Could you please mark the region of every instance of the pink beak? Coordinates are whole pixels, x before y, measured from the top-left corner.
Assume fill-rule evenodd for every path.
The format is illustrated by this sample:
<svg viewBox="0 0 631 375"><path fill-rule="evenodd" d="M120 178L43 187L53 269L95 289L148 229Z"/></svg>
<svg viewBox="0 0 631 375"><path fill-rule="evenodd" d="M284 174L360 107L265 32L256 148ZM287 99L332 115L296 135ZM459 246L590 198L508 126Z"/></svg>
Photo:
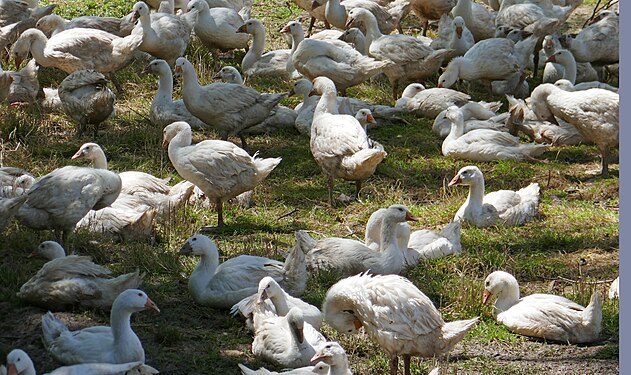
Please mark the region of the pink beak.
<svg viewBox="0 0 631 375"><path fill-rule="evenodd" d="M486 289L485 289L483 293L483 304L486 304L489 299L492 295L493 294Z"/></svg>
<svg viewBox="0 0 631 375"><path fill-rule="evenodd" d="M149 298L147 298L147 300L144 306L145 306L145 308L154 310L159 313L160 313L160 311L156 304Z"/></svg>
<svg viewBox="0 0 631 375"><path fill-rule="evenodd" d="M458 37L459 38L463 37L462 36L462 34L463 30L462 27L456 27L455 30Z"/></svg>
<svg viewBox="0 0 631 375"><path fill-rule="evenodd" d="M77 151L71 158L71 160L78 159L83 157L83 153L81 149Z"/></svg>

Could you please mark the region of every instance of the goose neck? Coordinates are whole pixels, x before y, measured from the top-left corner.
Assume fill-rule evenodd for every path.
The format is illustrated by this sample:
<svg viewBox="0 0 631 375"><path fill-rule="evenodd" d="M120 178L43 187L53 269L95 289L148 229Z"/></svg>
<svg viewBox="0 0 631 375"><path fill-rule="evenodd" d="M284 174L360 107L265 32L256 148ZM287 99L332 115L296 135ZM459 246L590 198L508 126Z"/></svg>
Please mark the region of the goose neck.
<svg viewBox="0 0 631 375"><path fill-rule="evenodd" d="M107 159L105 154L102 149L97 149L95 154L92 160L93 167L96 169L107 169Z"/></svg>
<svg viewBox="0 0 631 375"><path fill-rule="evenodd" d="M265 32L260 30L258 30L252 34L252 43L251 50L253 50L253 54L258 58L259 58L263 55L265 48Z"/></svg>
<svg viewBox="0 0 631 375"><path fill-rule="evenodd" d="M369 52L369 44L366 39L366 38L363 34L359 33L358 33L354 40L355 48L358 51L364 56L368 56Z"/></svg>
<svg viewBox="0 0 631 375"><path fill-rule="evenodd" d="M191 275L188 283L189 289L197 301L204 301L204 293L208 284L212 279L219 264L219 258L218 253L214 252L201 255L201 260Z"/></svg>
<svg viewBox="0 0 631 375"><path fill-rule="evenodd" d="M270 296L270 299L275 308L277 316L286 316L289 311L289 307L287 301L287 297L281 290L280 293Z"/></svg>
<svg viewBox="0 0 631 375"><path fill-rule="evenodd" d="M111 311L110 318L111 328L114 341L114 346L118 347L126 343L131 341L136 336L131 327L131 318L132 312L126 309L113 306Z"/></svg>
<svg viewBox="0 0 631 375"><path fill-rule="evenodd" d="M165 70L160 72L159 78L158 89L155 96L154 101L156 103L164 103L172 101L173 87L173 78L168 67Z"/></svg>
<svg viewBox="0 0 631 375"><path fill-rule="evenodd" d="M334 26L341 29L345 29L347 14L346 8L340 4L340 0L328 0L325 6L325 16L328 22Z"/></svg>
<svg viewBox="0 0 631 375"><path fill-rule="evenodd" d="M326 87L323 91L314 112L314 118L318 117L325 113L333 114L337 114L337 95L334 88L330 87Z"/></svg>
<svg viewBox="0 0 631 375"><path fill-rule="evenodd" d="M445 139L446 142L452 141L457 139L461 137L464 133L464 121L462 116L457 116L457 118L455 119L449 119L451 122L451 127L450 132L446 138Z"/></svg>
<svg viewBox="0 0 631 375"><path fill-rule="evenodd" d="M567 54L562 60L562 64L564 67L564 71L563 78L568 80L574 85L576 81L577 71L577 65L575 60L571 54Z"/></svg>
<svg viewBox="0 0 631 375"><path fill-rule="evenodd" d="M498 313L506 311L519 302L520 297L519 286L516 280L505 280L503 288L494 305L495 311L493 312Z"/></svg>
<svg viewBox="0 0 631 375"><path fill-rule="evenodd" d="M341 358L333 364L330 365L329 371L329 375L351 375L351 373L349 369L349 364L348 359L345 355L343 358Z"/></svg>
<svg viewBox="0 0 631 375"><path fill-rule="evenodd" d="M48 40L44 33L37 29L32 29L32 33L30 37L31 39L31 45L30 50L31 54L36 61L40 64L44 66L48 60L47 56L44 53L45 48Z"/></svg>
<svg viewBox="0 0 631 375"><path fill-rule="evenodd" d="M179 148L183 147L190 146L192 142L192 130L189 128L181 128L178 132L169 143L169 150L171 150L172 146L175 148Z"/></svg>
<svg viewBox="0 0 631 375"><path fill-rule="evenodd" d="M182 76L182 87L183 95L186 93L191 93L197 90L201 87L199 84L197 75L193 66L189 65L184 67L181 74Z"/></svg>
<svg viewBox="0 0 631 375"><path fill-rule="evenodd" d="M373 15L372 17L368 16L362 21L366 28L365 42L369 45L379 38L383 36L383 34L380 30L376 19Z"/></svg>
<svg viewBox="0 0 631 375"><path fill-rule="evenodd" d="M479 178L472 181L469 187L469 192L467 200L465 204L475 209L482 207L485 193L485 183L483 178Z"/></svg>

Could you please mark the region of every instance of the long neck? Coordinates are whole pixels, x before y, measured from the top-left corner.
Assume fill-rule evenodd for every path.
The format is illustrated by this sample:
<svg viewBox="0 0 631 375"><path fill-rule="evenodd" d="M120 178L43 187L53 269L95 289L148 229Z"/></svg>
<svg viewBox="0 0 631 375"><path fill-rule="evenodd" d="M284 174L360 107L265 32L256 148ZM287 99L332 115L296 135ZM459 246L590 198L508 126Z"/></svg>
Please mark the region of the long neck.
<svg viewBox="0 0 631 375"><path fill-rule="evenodd" d="M48 66L47 62L49 59L44 55L44 50L48 41L47 37L40 31L38 30L31 35L31 44L30 51L33 57L40 65L44 66Z"/></svg>
<svg viewBox="0 0 631 375"><path fill-rule="evenodd" d="M329 374L327 375L351 375L351 372L349 368L349 364L347 356L344 356L340 358L334 363L330 365Z"/></svg>
<svg viewBox="0 0 631 375"><path fill-rule="evenodd" d="M444 141L451 141L455 140L460 137L464 134L464 121L462 116L458 116L455 120L450 120L451 122L451 127L450 132Z"/></svg>
<svg viewBox="0 0 631 375"><path fill-rule="evenodd" d="M143 43L144 45L146 40L147 41L156 40L158 37L155 31L155 30L152 29L151 24L151 19L149 14L143 14L145 15L141 15L139 19L143 30Z"/></svg>
<svg viewBox="0 0 631 375"><path fill-rule="evenodd" d="M366 39L366 38L362 33L358 33L356 36L354 41L355 45L355 49L365 56L367 56L369 52L369 44Z"/></svg>
<svg viewBox="0 0 631 375"><path fill-rule="evenodd" d="M197 75L194 68L190 65L188 69L183 69L182 76L182 94L185 95L185 93L190 95L194 95L196 91L198 91L201 87L199 84Z"/></svg>
<svg viewBox="0 0 631 375"><path fill-rule="evenodd" d="M96 155L95 156L92 160L93 167L96 169L107 169L107 159L104 152L102 150L98 150Z"/></svg>
<svg viewBox="0 0 631 375"><path fill-rule="evenodd" d="M340 4L340 0L328 0L325 9L325 16L328 22L334 26L345 30L345 26L347 15L346 8Z"/></svg>
<svg viewBox="0 0 631 375"><path fill-rule="evenodd" d="M213 277L219 264L219 257L217 253L203 254L198 265L191 275L188 282L189 290L197 301L204 301L204 292L207 288L208 284Z"/></svg>
<svg viewBox="0 0 631 375"><path fill-rule="evenodd" d="M506 311L518 302L520 297L519 286L515 280L506 280L505 284L500 296L499 296L494 305L495 309L495 313Z"/></svg>
<svg viewBox="0 0 631 375"><path fill-rule="evenodd" d="M138 338L131 328L130 319L131 321L131 312L125 309L115 308L117 306L113 306L111 312L110 318L112 334L114 341L114 348L120 348L125 346L128 344L139 340Z"/></svg>
<svg viewBox="0 0 631 375"><path fill-rule="evenodd" d="M159 85L153 103L166 103L172 101L173 89L173 78L169 68L164 69L164 71L161 71L159 77Z"/></svg>
<svg viewBox="0 0 631 375"><path fill-rule="evenodd" d="M250 48L244 57L242 63L242 68L243 72L248 71L260 58L263 54L265 49L265 33L258 30L252 34L252 44Z"/></svg>
<svg viewBox="0 0 631 375"><path fill-rule="evenodd" d="M280 293L270 296L270 300L271 300L276 310L276 314L279 316L286 316L289 311L289 309L287 301L287 297L282 290Z"/></svg>
<svg viewBox="0 0 631 375"><path fill-rule="evenodd" d="M295 32L291 32L292 40L292 45L291 52L286 64L286 68L288 72L289 73L293 73L295 71L295 67L293 63L293 56L298 46L304 39L304 33L301 27L300 29Z"/></svg>
<svg viewBox="0 0 631 375"><path fill-rule="evenodd" d="M366 28L366 33L365 38L368 45L372 44L372 42L379 38L383 36L379 28L377 21L375 17L365 17L364 22L363 22Z"/></svg>
<svg viewBox="0 0 631 375"><path fill-rule="evenodd" d="M314 119L322 114L327 113L337 114L337 105L336 94L335 90L331 87L326 87L319 100L314 112Z"/></svg>
<svg viewBox="0 0 631 375"><path fill-rule="evenodd" d="M575 84L577 72L577 65L575 59L569 53L568 56L564 57L562 65L563 65L564 69L564 73L563 78L568 80L573 84Z"/></svg>
<svg viewBox="0 0 631 375"><path fill-rule="evenodd" d="M387 258L386 262L395 264L399 263L403 264L403 252L406 248L399 248L399 240L397 237L397 222L385 217L382 222L380 234L381 238L381 244L382 254ZM405 241L406 247L409 240L409 234L407 240Z"/></svg>
<svg viewBox="0 0 631 375"><path fill-rule="evenodd" d="M469 187L469 193L465 205L475 208L480 208L482 205L485 192L485 183L483 177L473 182Z"/></svg>

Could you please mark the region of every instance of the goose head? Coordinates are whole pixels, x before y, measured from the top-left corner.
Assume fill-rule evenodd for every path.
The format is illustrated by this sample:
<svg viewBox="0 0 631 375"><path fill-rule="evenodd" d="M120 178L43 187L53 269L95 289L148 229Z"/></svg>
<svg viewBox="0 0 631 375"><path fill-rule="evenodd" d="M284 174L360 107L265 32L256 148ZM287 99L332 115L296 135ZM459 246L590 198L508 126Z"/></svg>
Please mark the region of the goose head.
<svg viewBox="0 0 631 375"><path fill-rule="evenodd" d="M356 113L355 117L364 128L369 124L373 124L377 122L369 109L361 109Z"/></svg>
<svg viewBox="0 0 631 375"><path fill-rule="evenodd" d="M7 375L17 375L25 373L29 370L34 374L34 365L27 353L20 349L13 349L7 356Z"/></svg>
<svg viewBox="0 0 631 375"><path fill-rule="evenodd" d="M58 258L65 257L66 255L64 248L58 243L54 241L45 241L40 243L37 249L37 254L42 257L46 259L51 260Z"/></svg>
<svg viewBox="0 0 631 375"><path fill-rule="evenodd" d="M224 82L228 83L241 84L243 83L242 76L236 68L232 66L225 66L218 72L212 77L215 79L219 79Z"/></svg>
<svg viewBox="0 0 631 375"><path fill-rule="evenodd" d="M260 20L256 19L249 19L249 20L245 22L245 24L239 27L236 32L239 33L243 33L254 34L258 32L264 32L265 30L263 23Z"/></svg>
<svg viewBox="0 0 631 375"><path fill-rule="evenodd" d="M451 121L453 123L460 123L464 121L464 115L462 110L458 106L452 105L447 109L445 113L445 117Z"/></svg>
<svg viewBox="0 0 631 375"><path fill-rule="evenodd" d="M297 307L292 307L289 311L286 316L288 323L293 335L299 343L304 343L304 317L302 311Z"/></svg>
<svg viewBox="0 0 631 375"><path fill-rule="evenodd" d="M335 83L328 77L321 76L317 77L313 80L313 87L309 95L311 96L319 94L322 95L326 92L336 93Z"/></svg>
<svg viewBox="0 0 631 375"><path fill-rule="evenodd" d="M425 90L425 88L422 84L418 83L412 83L407 86L403 92L401 97L404 98L412 98L417 94L424 90Z"/></svg>
<svg viewBox="0 0 631 375"><path fill-rule="evenodd" d="M184 57L181 57L177 58L176 63L174 69L175 76L178 77L185 73L183 72L189 71L194 69L192 64Z"/></svg>
<svg viewBox="0 0 631 375"><path fill-rule="evenodd" d="M405 205L400 204L396 204L388 207L384 217L383 221L390 220L396 222L414 221L418 221L419 219L413 215Z"/></svg>
<svg viewBox="0 0 631 375"><path fill-rule="evenodd" d="M200 256L208 254L213 252L218 253L218 249L214 241L208 237L200 234L197 234L190 237L189 238L179 251L179 254L184 255L195 255Z"/></svg>
<svg viewBox="0 0 631 375"><path fill-rule="evenodd" d="M313 369L312 370L313 373L316 374L321 375L325 375L329 374L330 366L327 364L323 362L319 362L315 364Z"/></svg>
<svg viewBox="0 0 631 375"><path fill-rule="evenodd" d="M465 23L464 19L460 16L456 16L453 21L455 29L456 34L459 39L462 38L462 34L465 27Z"/></svg>
<svg viewBox="0 0 631 375"><path fill-rule="evenodd" d="M574 91L574 86L569 80L565 79L558 79L554 84L555 86L560 88L566 91Z"/></svg>
<svg viewBox="0 0 631 375"><path fill-rule="evenodd" d="M340 40L344 41L348 43L356 43L357 38L359 37L363 37L363 34L360 29L355 27L351 27L344 31L338 38Z"/></svg>
<svg viewBox="0 0 631 375"><path fill-rule="evenodd" d="M142 74L155 74L160 75L168 70L170 71L169 65L168 64L165 60L159 59L155 59L150 63L143 69Z"/></svg>
<svg viewBox="0 0 631 375"><path fill-rule="evenodd" d="M564 64L562 65L568 64L572 62L575 62L575 58L571 52L565 49L560 49L562 50L558 50L547 59L546 62L550 62Z"/></svg>
<svg viewBox="0 0 631 375"><path fill-rule="evenodd" d="M132 19L132 22L150 15L150 11L148 6L145 2L139 1L134 4L132 10L133 14Z"/></svg>
<svg viewBox="0 0 631 375"><path fill-rule="evenodd" d="M16 69L19 69L22 63L28 55L31 49L32 44L38 39L42 39L46 40L44 33L40 30L32 28L28 29L22 33L13 45L11 49L10 54L15 61Z"/></svg>
<svg viewBox="0 0 631 375"><path fill-rule="evenodd" d="M21 188L25 190L31 188L35 182L36 181L34 177L30 175L26 174L25 174L16 178L14 184L16 188Z"/></svg>
<svg viewBox="0 0 631 375"><path fill-rule="evenodd" d="M162 147L165 148L169 145L170 141L177 136L180 132L191 132L190 124L182 121L177 121L179 122L174 122L166 126L163 130L163 138Z"/></svg>
<svg viewBox="0 0 631 375"><path fill-rule="evenodd" d="M102 149L98 144L94 143L84 143L79 149L71 158L72 160L81 159L86 159L91 161L95 161L104 157L105 155Z"/></svg>
<svg viewBox="0 0 631 375"><path fill-rule="evenodd" d="M462 168L461 168L451 181L449 182L448 186L461 185L465 185L467 186L476 184L483 180L483 175L480 169L476 166L467 166Z"/></svg>
<svg viewBox="0 0 631 375"><path fill-rule="evenodd" d="M294 82L294 83L291 90L290 91L288 96L296 95L309 95L313 89L313 84L308 79L302 78Z"/></svg>
<svg viewBox="0 0 631 375"><path fill-rule="evenodd" d="M303 34L304 33L303 28L301 23L297 21L290 21L281 29L281 33L288 33L292 35L293 36L299 36Z"/></svg>
<svg viewBox="0 0 631 375"><path fill-rule="evenodd" d="M188 3L186 7L188 13L189 12L194 11L201 13L209 10L209 6L207 2L204 0L193 0L189 2Z"/></svg>
<svg viewBox="0 0 631 375"><path fill-rule="evenodd" d="M277 296L282 294L282 289L278 283L270 276L266 276L260 280L258 288L258 296L257 303L261 304L267 299L272 297Z"/></svg>
<svg viewBox="0 0 631 375"><path fill-rule="evenodd" d="M328 316L326 319L327 323L333 327L337 331L342 334L349 335L357 333L363 324L356 316L354 311L349 309L345 309Z"/></svg>
<svg viewBox="0 0 631 375"><path fill-rule="evenodd" d="M485 280L485 287L483 295L483 304L487 304L487 303L493 295L501 298L504 293L508 294L517 292L516 298L519 299L519 286L517 281L514 276L507 272L501 271L495 271L487 276Z"/></svg>
<svg viewBox="0 0 631 375"><path fill-rule="evenodd" d="M39 19L36 24L35 27L40 30L45 34L49 36L56 30L63 29L65 21L61 16L54 14L49 14Z"/></svg>
<svg viewBox="0 0 631 375"><path fill-rule="evenodd" d="M320 346L320 348L316 351L315 355L311 358L311 362L321 361L331 366L338 364L341 364L346 356L345 350L341 347L339 343L331 341L333 342L327 342Z"/></svg>
<svg viewBox="0 0 631 375"><path fill-rule="evenodd" d="M348 29L359 24L363 24L372 17L374 18L374 15L369 11L363 8L359 8L354 8L349 11L348 12L345 26L347 30Z"/></svg>
<svg viewBox="0 0 631 375"><path fill-rule="evenodd" d="M462 64L461 58L456 58L451 61L447 66L444 71L439 77L437 87L440 88L448 88L452 86L458 80L459 76L459 64Z"/></svg>
<svg viewBox="0 0 631 375"><path fill-rule="evenodd" d="M131 312L137 312L149 309L153 310L159 313L160 311L156 304L148 297L146 293L138 289L127 289L119 294L114 301L112 305L112 311L117 310L123 310Z"/></svg>

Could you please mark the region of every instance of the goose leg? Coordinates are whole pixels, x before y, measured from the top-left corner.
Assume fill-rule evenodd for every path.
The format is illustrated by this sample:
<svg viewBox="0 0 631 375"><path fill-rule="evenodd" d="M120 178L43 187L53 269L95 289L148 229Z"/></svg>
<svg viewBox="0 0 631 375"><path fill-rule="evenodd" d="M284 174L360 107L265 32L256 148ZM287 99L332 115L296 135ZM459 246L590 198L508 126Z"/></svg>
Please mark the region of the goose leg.
<svg viewBox="0 0 631 375"><path fill-rule="evenodd" d="M356 187L355 196L355 200L359 199L359 195L362 185L362 181L358 180L355 183Z"/></svg>
<svg viewBox="0 0 631 375"><path fill-rule="evenodd" d="M307 32L306 38L310 37L312 30L316 20L315 17L311 17L309 26Z"/></svg>
<svg viewBox="0 0 631 375"><path fill-rule="evenodd" d="M393 100L396 102L398 98L398 82L396 79L393 83L392 81L392 86Z"/></svg>
<svg viewBox="0 0 631 375"><path fill-rule="evenodd" d="M217 227L220 228L224 226L222 207L222 202L221 198L217 198L215 204L216 204L216 208L218 215L218 222Z"/></svg>
<svg viewBox="0 0 631 375"><path fill-rule="evenodd" d="M333 206L333 176L329 176L331 177L327 177L327 182L328 198L328 202L330 206Z"/></svg>
<svg viewBox="0 0 631 375"><path fill-rule="evenodd" d="M605 177L609 175L608 172L608 163L610 154L609 149L609 147L604 147L600 149L601 153L601 176Z"/></svg>
<svg viewBox="0 0 631 375"><path fill-rule="evenodd" d="M423 31L422 32L422 36L427 36L427 31L429 27L429 20L426 19L423 23L422 27Z"/></svg>
<svg viewBox="0 0 631 375"><path fill-rule="evenodd" d="M411 375L410 363L411 357L410 355L405 355L403 356L404 362L404 367L405 375Z"/></svg>
<svg viewBox="0 0 631 375"><path fill-rule="evenodd" d="M111 72L107 74L107 76L109 79L114 85L116 89L118 95L122 95L124 93L123 90L123 89L114 72Z"/></svg>
<svg viewBox="0 0 631 375"><path fill-rule="evenodd" d="M211 53L213 58L214 65L213 66L213 71L217 72L220 68L220 58L217 49L211 49Z"/></svg>
<svg viewBox="0 0 631 375"><path fill-rule="evenodd" d="M398 365L398 357L395 355L393 355L390 360L390 375L397 375Z"/></svg>
<svg viewBox="0 0 631 375"><path fill-rule="evenodd" d="M241 143L241 147L247 152L249 153L249 151L245 137L243 134L239 134L240 139Z"/></svg>

